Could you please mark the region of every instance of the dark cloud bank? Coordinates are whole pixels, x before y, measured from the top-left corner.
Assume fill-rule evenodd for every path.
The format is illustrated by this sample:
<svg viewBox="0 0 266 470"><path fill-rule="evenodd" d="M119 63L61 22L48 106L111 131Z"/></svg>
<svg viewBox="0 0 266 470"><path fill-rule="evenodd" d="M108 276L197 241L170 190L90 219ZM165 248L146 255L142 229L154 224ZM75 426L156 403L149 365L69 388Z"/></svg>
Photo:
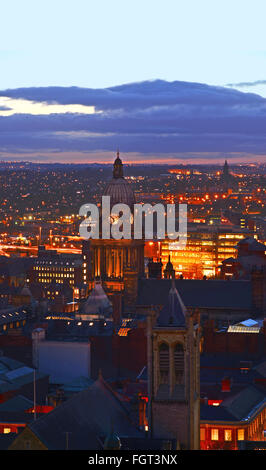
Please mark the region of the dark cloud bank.
<svg viewBox="0 0 266 470"><path fill-rule="evenodd" d="M54 104L77 104L93 106L100 113L84 115L71 113L47 115L24 115L0 116L0 154L9 153L14 154L44 152L107 152L114 151L118 146L124 152L131 152L156 156L192 153L229 153L257 155L263 159L266 154L266 99L251 93L242 93L236 90L195 83L181 82L168 82L157 80L118 86L106 89L90 89L71 87L25 88L1 91L0 96L4 96Z"/></svg>

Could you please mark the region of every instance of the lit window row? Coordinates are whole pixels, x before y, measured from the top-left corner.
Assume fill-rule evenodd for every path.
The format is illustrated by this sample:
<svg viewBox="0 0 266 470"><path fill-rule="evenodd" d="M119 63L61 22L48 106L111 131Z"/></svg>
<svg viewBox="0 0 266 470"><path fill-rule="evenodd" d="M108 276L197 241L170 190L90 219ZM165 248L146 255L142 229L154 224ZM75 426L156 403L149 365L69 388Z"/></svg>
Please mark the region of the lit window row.
<svg viewBox="0 0 266 470"><path fill-rule="evenodd" d="M230 429L224 429L212 428L211 431L211 440L214 441L218 441L224 439L224 441L232 441L232 430ZM237 440L240 441L244 440L244 429L237 429ZM200 440L205 442L206 438L206 429L201 427L200 432Z"/></svg>

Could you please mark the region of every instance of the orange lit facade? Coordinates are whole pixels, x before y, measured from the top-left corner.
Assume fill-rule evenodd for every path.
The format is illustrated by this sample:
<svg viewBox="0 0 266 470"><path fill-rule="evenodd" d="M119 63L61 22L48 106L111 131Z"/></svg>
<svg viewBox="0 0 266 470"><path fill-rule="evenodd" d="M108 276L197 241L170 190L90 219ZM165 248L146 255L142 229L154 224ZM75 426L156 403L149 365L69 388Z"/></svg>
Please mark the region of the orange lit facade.
<svg viewBox="0 0 266 470"><path fill-rule="evenodd" d="M1 424L0 422L0 434L18 433L24 429L27 425L27 423L19 422L11 422L13 423L8 422L6 423L2 422Z"/></svg>
<svg viewBox="0 0 266 470"><path fill-rule="evenodd" d="M91 254L91 262L89 280L92 282L95 278L100 277L107 289L113 291L120 291L124 289L125 273L130 270L135 272L139 275L143 274L144 266L144 242L141 240L113 240L115 239L105 240L98 239L96 240L91 240L90 252Z"/></svg>
<svg viewBox="0 0 266 470"><path fill-rule="evenodd" d="M145 258L159 259L161 255L161 242L155 241L146 241L145 243L144 254Z"/></svg>
<svg viewBox="0 0 266 470"><path fill-rule="evenodd" d="M33 415L35 411L39 416L42 414L46 414L52 411L55 407L48 405L37 405L35 409L32 407L19 413L20 417L12 418L12 411L10 414L10 418L5 420L0 418L0 434L18 433L22 431L27 425L30 421L28 417L29 414Z"/></svg>
<svg viewBox="0 0 266 470"><path fill-rule="evenodd" d="M172 174L186 175L190 175L191 174L191 170L187 170L189 169L181 168L183 169L173 169L169 170L169 173Z"/></svg>
<svg viewBox="0 0 266 470"><path fill-rule="evenodd" d="M184 278L199 279L204 276L209 277L217 276L219 272L218 267L224 259L231 257L236 257L237 251L236 246L238 242L247 236L247 231L233 227L225 226L221 227L209 226L201 224L195 224L194 226L188 227L187 244L185 249L177 250L177 243L167 239L161 242L161 259L164 270L170 256L176 276L183 275Z"/></svg>

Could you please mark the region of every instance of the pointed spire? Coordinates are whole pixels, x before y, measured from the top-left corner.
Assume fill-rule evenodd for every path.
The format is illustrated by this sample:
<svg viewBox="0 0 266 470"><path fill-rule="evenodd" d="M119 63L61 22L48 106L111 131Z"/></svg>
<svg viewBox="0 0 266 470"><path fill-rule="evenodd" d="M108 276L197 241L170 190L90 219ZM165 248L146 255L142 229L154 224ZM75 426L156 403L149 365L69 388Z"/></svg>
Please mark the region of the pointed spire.
<svg viewBox="0 0 266 470"><path fill-rule="evenodd" d="M226 159L223 167L223 172L225 176L226 174L226 177L229 173L229 166L227 161Z"/></svg>
<svg viewBox="0 0 266 470"><path fill-rule="evenodd" d="M171 261L170 254L168 257L168 261L164 270L164 278L169 278L167 279L174 278L175 278L175 271L173 265Z"/></svg>
<svg viewBox="0 0 266 470"><path fill-rule="evenodd" d="M171 287L169 292L167 301L165 305L161 311L157 321L158 326L163 326L184 327L186 323L185 316L186 318L186 309L180 296L176 288L175 281L174 277L171 280Z"/></svg>

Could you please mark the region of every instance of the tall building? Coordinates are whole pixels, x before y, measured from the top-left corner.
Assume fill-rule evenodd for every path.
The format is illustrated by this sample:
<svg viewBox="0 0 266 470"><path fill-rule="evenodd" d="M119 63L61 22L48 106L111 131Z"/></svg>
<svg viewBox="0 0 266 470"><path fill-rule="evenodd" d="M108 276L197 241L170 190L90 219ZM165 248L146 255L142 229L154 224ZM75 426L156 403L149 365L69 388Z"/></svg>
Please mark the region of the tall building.
<svg viewBox="0 0 266 470"><path fill-rule="evenodd" d="M113 238L107 239L90 239L87 244L88 248L85 256L88 268L88 278L89 288L93 287L95 279L100 278L106 291L110 293L120 292L124 292L127 303L136 298L137 280L144 272L144 240L124 239L118 240ZM135 196L123 173L123 165L118 152L113 167L113 177L106 187L103 196L110 196L110 203L111 209L114 204L121 203L128 205L133 213L135 200Z"/></svg>
<svg viewBox="0 0 266 470"><path fill-rule="evenodd" d="M223 188L223 190L227 192L228 191L233 189L235 185L235 181L233 176L230 174L229 167L227 160L226 159L223 168L223 170L221 176L221 184Z"/></svg>
<svg viewBox="0 0 266 470"><path fill-rule="evenodd" d="M60 284L68 284L73 289L79 289L85 282L85 277L86 267L80 254L60 254L55 250L46 250L44 246L39 246L38 255L34 260L33 265L30 271L30 281L36 283L41 284L46 287L53 282Z"/></svg>
<svg viewBox="0 0 266 470"><path fill-rule="evenodd" d="M229 168L227 160L226 159L223 167L223 174L224 178L228 178L229 176Z"/></svg>
<svg viewBox="0 0 266 470"><path fill-rule="evenodd" d="M237 243L249 235L253 235L249 230L234 226L226 225L211 225L195 223L188 224L187 243L185 249L178 249L178 244L174 241L166 239L161 242L161 260L165 269L170 256L172 265L177 277L181 275L185 278L195 279L199 279L204 276L211 277L218 275L219 271L219 266L223 260L229 257L235 257L237 253Z"/></svg>
<svg viewBox="0 0 266 470"><path fill-rule="evenodd" d="M172 286L169 293L167 302L156 319L153 314L149 317L148 338L149 401L149 429L152 437L164 436L170 439L177 439L180 447L186 449L199 449L200 442L199 438L200 424L200 380L199 376L200 366L200 333L199 324L195 322L195 318L186 309L172 279Z"/></svg>

